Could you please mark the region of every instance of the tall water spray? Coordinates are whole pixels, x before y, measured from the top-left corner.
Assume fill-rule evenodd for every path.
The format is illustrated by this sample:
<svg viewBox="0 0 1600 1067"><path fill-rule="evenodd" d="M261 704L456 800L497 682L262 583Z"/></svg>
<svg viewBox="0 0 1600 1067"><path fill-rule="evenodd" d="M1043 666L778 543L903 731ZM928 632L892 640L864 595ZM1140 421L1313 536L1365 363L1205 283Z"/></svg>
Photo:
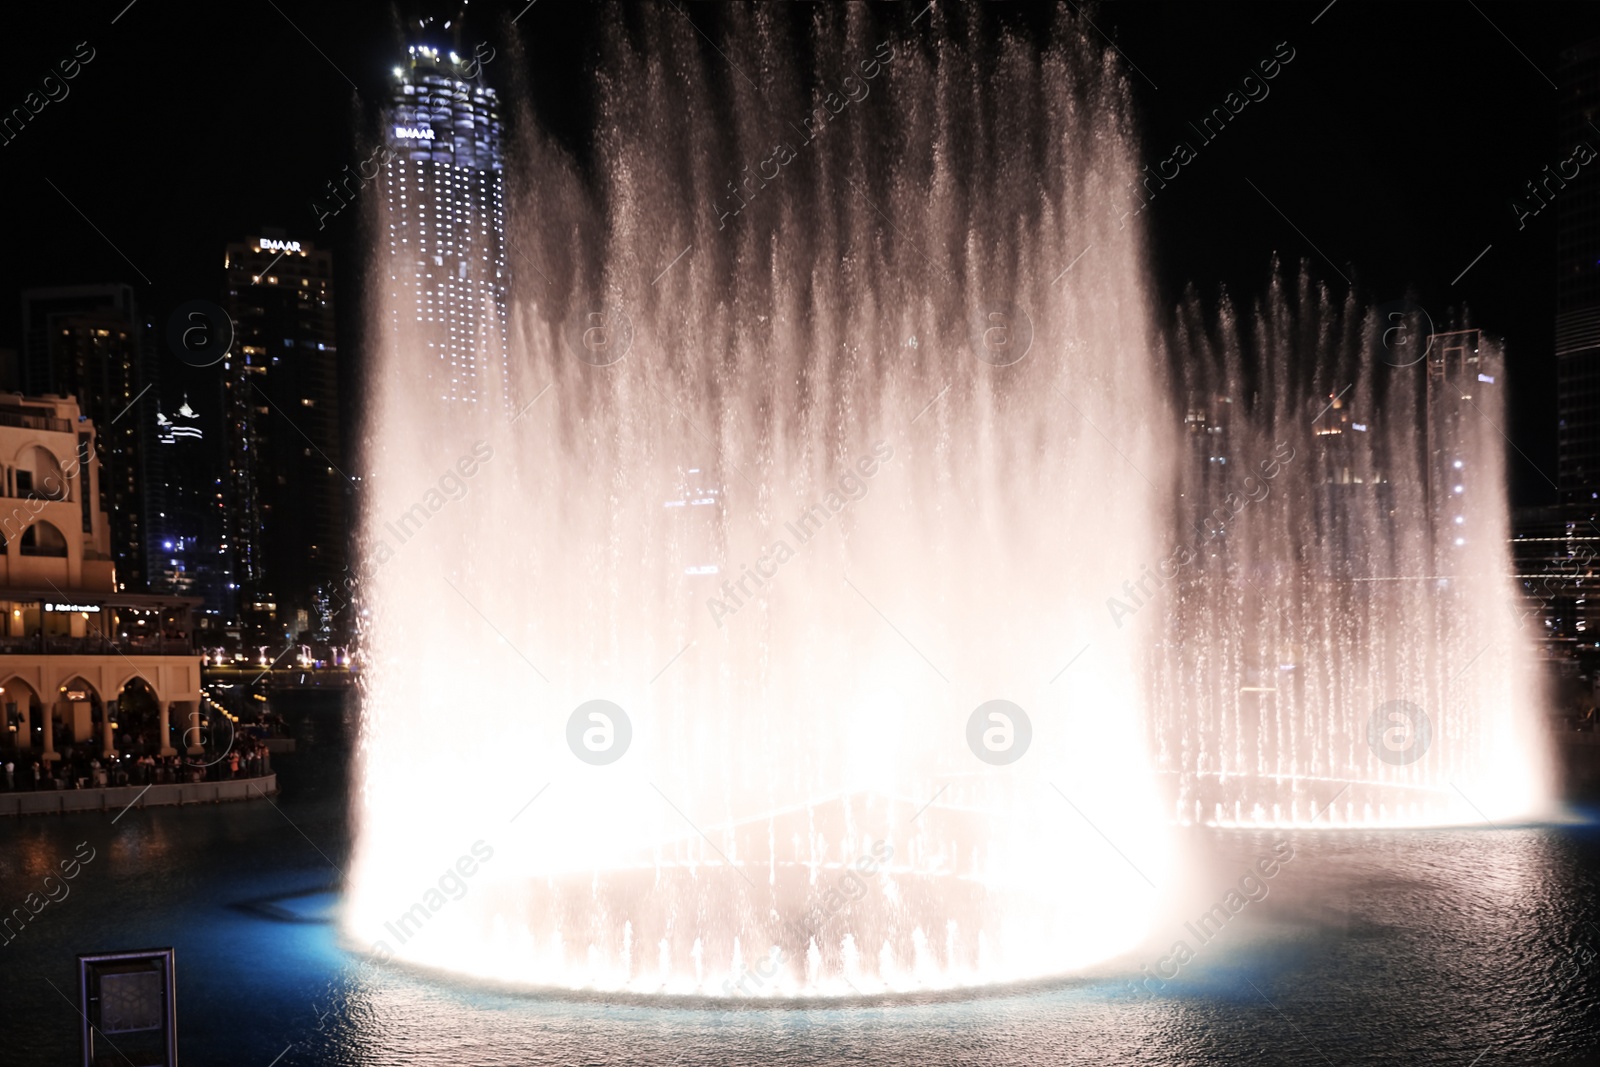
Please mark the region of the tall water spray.
<svg viewBox="0 0 1600 1067"><path fill-rule="evenodd" d="M931 11L921 39L851 6L798 29L775 11L729 11L715 51L668 5L608 39L599 84L597 137L587 174L530 128L510 164L511 366L504 404L452 405L424 373L432 351L386 322L370 412L369 558L367 648L358 846L345 926L357 943L418 962L538 984L616 990L761 996L865 993L1008 980L1058 972L1119 951L1138 938L1170 859L1143 740L1138 642L1108 635L1096 583L1136 571L1159 545L1173 421L1160 384L1138 232L1118 217L1134 172L1125 86L1100 50L1065 32L1043 49L1003 33L986 45ZM969 717L997 698L1023 709L1021 759L996 767L968 747ZM626 753L603 766L586 762L568 719L588 700L612 701L626 717ZM401 545L393 531L420 501L430 517Z"/></svg>
<svg viewBox="0 0 1600 1067"><path fill-rule="evenodd" d="M1532 618L1511 579L1505 458L1505 363L1497 343L1475 330L1432 330L1424 311L1404 301L1367 309L1350 296L1339 302L1305 274L1276 278L1254 313L1240 316L1226 300L1213 315L1193 298L1179 310L1172 342L1187 426L1170 549L1163 561L1171 586L1150 592L1163 603L1151 625L1164 630L1149 673L1156 685L1152 738L1179 822L1249 825L1473 825L1538 814L1548 798L1541 742L1542 684L1532 659Z"/></svg>

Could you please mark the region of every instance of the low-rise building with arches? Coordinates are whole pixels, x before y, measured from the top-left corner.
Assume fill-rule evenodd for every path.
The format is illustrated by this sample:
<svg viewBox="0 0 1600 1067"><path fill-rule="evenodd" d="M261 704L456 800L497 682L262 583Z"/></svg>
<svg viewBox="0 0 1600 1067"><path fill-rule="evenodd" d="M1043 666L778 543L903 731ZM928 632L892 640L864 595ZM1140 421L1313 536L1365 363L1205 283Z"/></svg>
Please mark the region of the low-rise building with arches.
<svg viewBox="0 0 1600 1067"><path fill-rule="evenodd" d="M100 505L95 429L73 400L54 396L20 397L0 398L0 702L5 728L0 734L0 760L54 762L66 746L90 747L103 757L120 756L119 746L132 745L162 755L201 750L207 718L202 712L200 660L194 649L191 615L200 598L129 593L121 588L110 549L110 526Z"/></svg>

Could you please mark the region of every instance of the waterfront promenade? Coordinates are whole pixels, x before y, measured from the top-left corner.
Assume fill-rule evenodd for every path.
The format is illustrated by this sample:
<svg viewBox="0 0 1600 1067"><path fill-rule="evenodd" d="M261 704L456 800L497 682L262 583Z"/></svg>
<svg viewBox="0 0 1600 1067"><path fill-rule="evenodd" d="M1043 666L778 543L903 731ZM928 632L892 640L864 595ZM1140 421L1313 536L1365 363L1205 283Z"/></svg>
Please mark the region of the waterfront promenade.
<svg viewBox="0 0 1600 1067"><path fill-rule="evenodd" d="M259 777L183 783L57 790L19 791L0 794L0 816L6 816L94 811L108 812L117 818L128 809L163 806L178 806L261 799L277 793L276 773L270 773Z"/></svg>

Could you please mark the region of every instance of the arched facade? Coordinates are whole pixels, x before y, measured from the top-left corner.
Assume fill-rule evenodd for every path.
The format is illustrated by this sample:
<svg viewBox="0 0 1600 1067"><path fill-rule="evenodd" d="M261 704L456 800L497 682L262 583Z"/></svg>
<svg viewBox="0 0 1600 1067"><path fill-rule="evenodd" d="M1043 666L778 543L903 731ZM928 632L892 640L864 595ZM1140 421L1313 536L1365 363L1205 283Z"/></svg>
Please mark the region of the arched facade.
<svg viewBox="0 0 1600 1067"><path fill-rule="evenodd" d="M79 442L70 419L61 419L59 429L7 427L1 435L6 452L0 454L0 587L79 589L98 588L110 590L114 585L105 515L97 506L86 510L83 502L95 500L95 467L91 436ZM80 455L88 455L88 463L80 462Z"/></svg>
<svg viewBox="0 0 1600 1067"><path fill-rule="evenodd" d="M13 674L0 683L0 710L4 716L5 731L2 740L8 758L14 758L14 753L25 752L42 746L42 734L47 725L44 715L50 704L43 701L33 686L20 676Z"/></svg>
<svg viewBox="0 0 1600 1067"><path fill-rule="evenodd" d="M80 655L20 656L0 655L0 672L8 698L13 687L23 687L37 702L37 717L31 699L29 710L29 743L16 745L19 757L31 750L33 758L53 760L59 755L58 738L65 744L93 745L104 754L115 754L110 701L117 701L130 682L143 683L156 702L159 754L172 755L184 746L184 731L198 720L201 700L199 659L195 656L130 657L114 654L106 656ZM55 730L43 729L49 723Z"/></svg>

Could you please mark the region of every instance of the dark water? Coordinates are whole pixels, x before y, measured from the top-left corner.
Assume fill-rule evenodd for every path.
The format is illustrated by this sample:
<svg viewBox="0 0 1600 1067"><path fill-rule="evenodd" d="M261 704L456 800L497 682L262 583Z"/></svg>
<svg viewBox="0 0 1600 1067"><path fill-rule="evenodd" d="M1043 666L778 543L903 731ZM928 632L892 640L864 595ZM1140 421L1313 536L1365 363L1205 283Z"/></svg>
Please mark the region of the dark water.
<svg viewBox="0 0 1600 1067"><path fill-rule="evenodd" d="M338 705L312 699L298 707L305 752L277 761L284 794L275 802L136 812L0 821L0 902L8 911L84 841L95 850L63 901L50 904L0 952L0 1065L68 1064L78 1055L75 953L169 945L176 947L180 1051L184 1064L362 1064L880 1064L922 1067L949 1064L1329 1064L1460 1065L1599 1063L1585 1055L1600 1047L1600 833L1593 824L1417 832L1292 834L1208 833L1189 842L1191 892L1145 950L1093 977L1032 989L926 1002L795 1008L623 1004L514 994L359 964L338 946L329 922L348 842L342 772L347 752ZM1204 946L1182 924L1221 898L1245 866L1284 839L1295 851L1267 890ZM1196 955L1162 991L1142 991L1130 984L1183 937Z"/></svg>

